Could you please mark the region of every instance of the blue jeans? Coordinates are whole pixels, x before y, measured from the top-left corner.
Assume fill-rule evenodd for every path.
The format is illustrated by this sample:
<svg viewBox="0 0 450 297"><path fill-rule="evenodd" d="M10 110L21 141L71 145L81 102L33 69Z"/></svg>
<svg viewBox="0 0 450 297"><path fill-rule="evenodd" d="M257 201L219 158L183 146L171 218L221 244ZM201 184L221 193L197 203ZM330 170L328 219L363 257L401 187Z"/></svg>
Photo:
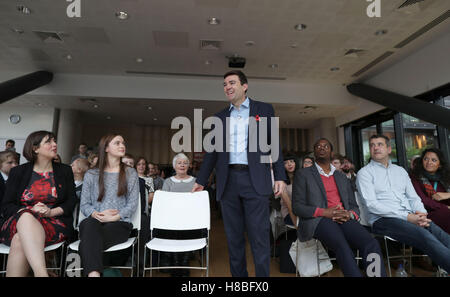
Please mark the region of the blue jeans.
<svg viewBox="0 0 450 297"><path fill-rule="evenodd" d="M440 266L447 271L450 271L450 235L444 231L438 226L432 222L431 222L429 227L421 227L407 221L395 218L381 218L374 222L372 227L374 233L388 236L400 242L413 247L416 248L430 257L434 263Z"/></svg>

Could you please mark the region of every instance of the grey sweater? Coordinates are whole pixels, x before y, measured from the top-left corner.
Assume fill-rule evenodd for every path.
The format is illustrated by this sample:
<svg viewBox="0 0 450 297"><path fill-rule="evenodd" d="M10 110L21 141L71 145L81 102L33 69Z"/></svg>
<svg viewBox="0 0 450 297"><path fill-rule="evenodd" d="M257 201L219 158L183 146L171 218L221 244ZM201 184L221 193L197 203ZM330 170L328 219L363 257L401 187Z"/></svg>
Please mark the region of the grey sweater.
<svg viewBox="0 0 450 297"><path fill-rule="evenodd" d="M80 207L83 214L88 218L95 211L101 212L107 209L116 209L119 211L120 221L131 222L131 217L135 212L138 205L139 193L139 188L138 175L135 169L127 167L126 169L127 181L127 194L121 196L117 196L118 188L119 173L111 173L105 172L104 176L105 194L101 202L97 201L99 193L99 185L98 181L99 177L99 169L92 169L88 170L84 177L81 198Z"/></svg>

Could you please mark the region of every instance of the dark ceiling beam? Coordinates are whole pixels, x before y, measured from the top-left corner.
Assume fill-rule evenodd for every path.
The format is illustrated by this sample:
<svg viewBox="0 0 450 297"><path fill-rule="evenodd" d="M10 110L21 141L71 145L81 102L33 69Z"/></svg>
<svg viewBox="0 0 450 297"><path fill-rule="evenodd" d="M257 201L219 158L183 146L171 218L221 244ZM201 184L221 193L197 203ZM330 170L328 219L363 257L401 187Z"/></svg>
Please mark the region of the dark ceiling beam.
<svg viewBox="0 0 450 297"><path fill-rule="evenodd" d="M364 84L358 83L347 85L347 90L354 95L387 107L396 111L401 112L436 125L445 127L445 128L450 129L450 110L444 107L414 98L402 95Z"/></svg>
<svg viewBox="0 0 450 297"><path fill-rule="evenodd" d="M53 73L46 71L38 71L16 78L0 83L0 104L9 100L27 93L31 91L47 84L51 82L53 78Z"/></svg>

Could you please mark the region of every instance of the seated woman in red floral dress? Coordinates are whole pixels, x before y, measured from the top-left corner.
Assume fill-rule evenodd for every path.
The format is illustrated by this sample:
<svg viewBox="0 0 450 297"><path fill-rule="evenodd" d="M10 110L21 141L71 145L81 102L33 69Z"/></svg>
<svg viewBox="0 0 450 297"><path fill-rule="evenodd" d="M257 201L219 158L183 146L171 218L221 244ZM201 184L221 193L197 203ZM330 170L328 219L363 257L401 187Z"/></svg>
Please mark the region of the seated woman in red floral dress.
<svg viewBox="0 0 450 297"><path fill-rule="evenodd" d="M73 231L73 211L76 201L73 173L70 166L59 163L54 163L53 160L57 154L57 145L53 133L45 131L36 131L27 137L24 147L23 155L29 162L11 169L8 179L1 209L1 213L5 221L0 229L0 242L10 246L6 276L26 276L31 266L35 276L48 276L46 266L44 252L45 247L71 238Z"/></svg>

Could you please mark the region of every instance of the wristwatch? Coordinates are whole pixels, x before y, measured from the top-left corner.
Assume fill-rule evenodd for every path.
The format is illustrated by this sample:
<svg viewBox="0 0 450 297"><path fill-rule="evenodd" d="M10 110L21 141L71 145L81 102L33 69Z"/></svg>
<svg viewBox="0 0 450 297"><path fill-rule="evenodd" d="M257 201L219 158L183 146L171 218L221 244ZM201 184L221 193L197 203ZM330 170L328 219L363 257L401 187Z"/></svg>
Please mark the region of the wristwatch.
<svg viewBox="0 0 450 297"><path fill-rule="evenodd" d="M355 217L354 213L350 211L349 214L350 212L350 217L353 221L355 218Z"/></svg>

